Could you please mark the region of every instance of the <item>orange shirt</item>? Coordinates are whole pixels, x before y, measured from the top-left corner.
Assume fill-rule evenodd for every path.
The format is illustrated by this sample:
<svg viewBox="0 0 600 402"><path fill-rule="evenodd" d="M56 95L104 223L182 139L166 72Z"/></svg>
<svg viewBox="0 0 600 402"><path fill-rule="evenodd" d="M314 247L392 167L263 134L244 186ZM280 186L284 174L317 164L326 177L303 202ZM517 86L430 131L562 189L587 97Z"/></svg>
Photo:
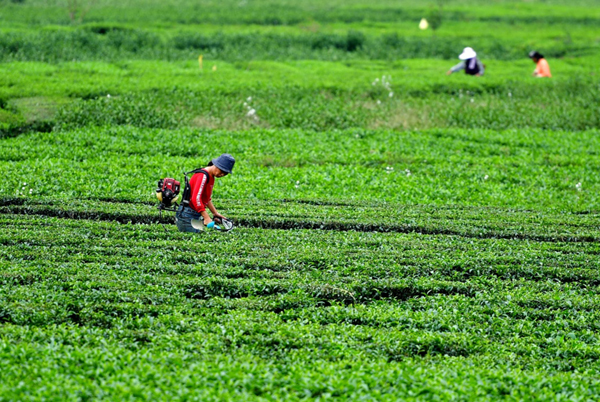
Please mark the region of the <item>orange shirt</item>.
<svg viewBox="0 0 600 402"><path fill-rule="evenodd" d="M537 63L535 72L538 77L551 77L551 74L549 66L547 61L543 58L539 59Z"/></svg>

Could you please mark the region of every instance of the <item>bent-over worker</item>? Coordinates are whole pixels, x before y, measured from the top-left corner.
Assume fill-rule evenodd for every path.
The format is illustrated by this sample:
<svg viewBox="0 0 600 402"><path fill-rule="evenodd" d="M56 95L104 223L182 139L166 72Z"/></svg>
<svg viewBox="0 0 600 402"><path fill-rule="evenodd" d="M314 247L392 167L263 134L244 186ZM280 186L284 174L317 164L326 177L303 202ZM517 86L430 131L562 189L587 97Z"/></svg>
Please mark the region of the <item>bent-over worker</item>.
<svg viewBox="0 0 600 402"><path fill-rule="evenodd" d="M212 214L214 219L218 218L223 219L227 218L219 213L214 206L212 202L212 194L215 178L221 178L231 173L235 163L235 159L229 154L223 154L220 156L210 161L206 167L197 171L190 179L190 196L189 203L186 207L183 201L176 214L176 223L179 231L198 233L202 231L192 226L192 219L198 220L202 220L205 226L209 224L212 220L206 210L208 208Z"/></svg>
<svg viewBox="0 0 600 402"><path fill-rule="evenodd" d="M532 75L535 77L552 77L550 70L549 65L543 55L536 51L530 51L529 56L536 65L536 67Z"/></svg>
<svg viewBox="0 0 600 402"><path fill-rule="evenodd" d="M470 47L466 47L463 51L458 57L461 61L461 62L451 68L446 74L449 75L459 71L464 70L467 75L478 76L482 76L485 71L485 67L477 57L476 52Z"/></svg>

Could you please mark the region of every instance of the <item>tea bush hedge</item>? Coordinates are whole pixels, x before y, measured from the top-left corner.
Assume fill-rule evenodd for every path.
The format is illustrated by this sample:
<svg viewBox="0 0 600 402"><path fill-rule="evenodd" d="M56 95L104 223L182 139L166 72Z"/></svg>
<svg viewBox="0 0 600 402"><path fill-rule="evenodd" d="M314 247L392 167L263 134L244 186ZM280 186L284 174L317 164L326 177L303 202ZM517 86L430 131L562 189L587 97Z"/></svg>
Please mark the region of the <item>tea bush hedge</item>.
<svg viewBox="0 0 600 402"><path fill-rule="evenodd" d="M475 1L304 0L96 1L0 0L0 401L129 400L199 401L344 400L351 401L596 400L598 396L600 227L598 29L599 6L593 0ZM158 213L155 192L156 180L201 167L224 151L236 156L234 173L217 181L213 199L217 209L235 221L231 232L179 233L172 213ZM485 76L445 75L465 46L474 46L486 67ZM535 80L527 53L534 48L547 56L554 77ZM440 14L442 23L435 32L418 30L421 17Z"/></svg>

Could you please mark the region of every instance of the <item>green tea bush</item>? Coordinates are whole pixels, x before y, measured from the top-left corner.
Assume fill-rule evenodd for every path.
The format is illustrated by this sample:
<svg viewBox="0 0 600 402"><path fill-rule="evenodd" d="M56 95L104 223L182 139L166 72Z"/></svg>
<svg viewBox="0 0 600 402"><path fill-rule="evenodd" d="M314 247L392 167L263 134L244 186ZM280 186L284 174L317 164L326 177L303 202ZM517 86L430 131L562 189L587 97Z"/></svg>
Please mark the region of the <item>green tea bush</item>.
<svg viewBox="0 0 600 402"><path fill-rule="evenodd" d="M330 33L306 33L291 35L272 33L228 33L220 32L209 34L190 32L179 32L167 37L147 30L109 26L94 26L65 30L43 30L30 32L12 31L0 33L1 61L37 61L56 62L76 60L119 60L131 58L173 60L197 57L197 51L208 52L211 58L230 61L243 60L302 60L309 59L326 60L363 59L390 60L414 58L433 58L454 59L460 50L463 39L457 42L457 38L399 36L395 33L369 36L359 30L348 30L345 35ZM467 40L484 58L500 60L513 60L524 59L531 46L519 40L505 40L483 37ZM597 52L597 46L589 43L574 44L554 43L545 53L550 57L560 57Z"/></svg>
<svg viewBox="0 0 600 402"><path fill-rule="evenodd" d="M595 224L597 213L533 212L525 210L510 210L503 208L420 205L412 206L387 202L370 202L370 206L366 208L359 202L288 200L242 202L234 199L226 199L219 202L228 216L234 219L238 226L267 229L299 230L306 229L316 230L391 233L418 233L426 235L450 235L476 239L501 239L554 242L593 243L598 241L600 235ZM159 215L155 208L158 203L150 201L139 201L100 196L73 201L56 198L30 199L20 195L0 200L0 212L25 215L39 215L83 220L87 219L139 224L173 224L173 216ZM530 275L557 275L553 270L541 268ZM577 276L578 281L598 282L591 274ZM246 212L250 207L257 212L249 217ZM511 274L500 269L494 273L510 276ZM571 277L568 272L560 272L561 278ZM390 215L389 211L398 211L402 216ZM455 276L462 274L455 272Z"/></svg>
<svg viewBox="0 0 600 402"><path fill-rule="evenodd" d="M15 114L0 108L0 137L4 137L15 130L15 128L22 126L24 120L19 116Z"/></svg>
<svg viewBox="0 0 600 402"><path fill-rule="evenodd" d="M238 93L230 93L222 91L209 91L191 92L187 90L175 90L114 97L105 97L71 103L61 110L56 118L57 126L66 128L73 127L113 125L130 125L138 127L159 128L175 128L185 126L199 126L218 127L224 124L236 128L266 127L289 128L301 128L313 130L340 129L366 125L369 114L364 112L357 104L360 100L349 92L339 93L290 87L282 93L280 88L252 90L256 115L248 116L248 112L242 106L243 100ZM275 103L270 103L274 96L278 96Z"/></svg>
<svg viewBox="0 0 600 402"><path fill-rule="evenodd" d="M174 36L172 40L173 46L178 49L191 49L207 51L214 50L221 50L224 46L224 41L221 37L221 35L209 37L205 35L201 34L189 34L181 35Z"/></svg>
<svg viewBox="0 0 600 402"><path fill-rule="evenodd" d="M416 380L431 394L454 398L498 398L508 393L521 399L558 394L590 398L596 384L589 379L598 368L598 305L591 291L596 284L598 242L582 243L465 238L460 236L309 230L270 230L239 227L227 235L207 233L201 238L151 225L0 214L1 273L0 337L2 358L19 369L1 371L0 394L17 400L26 393L31 399L78 396L126 398L133 393L149 399L179 399L201 395L204 400L255 399L266 391L288 401L328 394L340 399L370 398L375 386L384 401L412 395ZM41 367L49 377L63 379L60 389L38 379L37 372ZM131 382L145 386L124 388L113 385ZM450 385L438 379L452 377ZM93 379L83 375L93 369ZM510 216L509 210L496 215Z"/></svg>
<svg viewBox="0 0 600 402"><path fill-rule="evenodd" d="M404 88L394 83L389 89L377 84L360 90L336 89L315 89L292 85L245 89L245 94L252 94L250 105L255 114L250 117L243 105L245 98L238 93L224 88L216 90L194 90L179 88L149 91L110 97L104 96L76 102L65 105L54 120L57 127L76 127L120 124L152 128L169 128L188 127L245 129L254 127L271 128L298 128L317 131L353 128L382 128L405 129L438 127L489 128L500 130L519 128L536 128L554 130L586 130L600 127L596 83L592 80L574 79L551 85L540 85L536 82L525 84L518 82L494 83L465 86L461 84L433 84L430 89Z"/></svg>
<svg viewBox="0 0 600 402"><path fill-rule="evenodd" d="M432 34L416 27L436 0L374 1L168 0L98 0L83 18L72 18L59 1L28 0L21 4L0 0L0 355L0 400L233 400L445 400L596 400L599 393L599 338L600 162L597 4L591 0L483 3L472 0L445 1L442 25ZM179 233L172 214L157 211L156 181L202 166L224 151L237 157L235 173L215 182L214 204L237 225L231 232ZM474 47L486 65L486 76L444 75L464 46ZM548 57L554 78L534 80L528 50L538 49Z"/></svg>
<svg viewBox="0 0 600 402"><path fill-rule="evenodd" d="M264 25L269 26L294 25L310 21L326 24L393 23L400 21L417 21L427 14L431 5L438 5L437 1L407 1L397 4L384 0L377 0L367 4L359 2L336 2L332 4L312 0L299 3L293 2L277 3L267 0L244 2L229 0L217 3L209 2L199 4L191 0L177 1L176 6L168 2L152 2L136 0L125 2L103 1L94 4L83 20L89 22L103 22L108 21L144 25L165 23L174 24ZM551 1L538 2L531 6L521 4L517 6L505 1L482 5L478 2L468 1L452 1L444 6L444 16L446 20L461 22L501 22L507 25L525 25L534 23L594 26L595 20L590 11L597 9L597 4L590 0L578 0L577 2ZM9 19L22 23L71 25L66 7L60 7L58 3L49 3L42 0L27 0L26 4L10 5L8 0L3 0Z"/></svg>
<svg viewBox="0 0 600 402"><path fill-rule="evenodd" d="M0 185L0 193L10 195L48 197L58 194L65 199L92 198L156 202L154 192L155 180L205 165L213 156L227 151L243 161L236 173L214 189L219 198L254 200L290 199L325 200L331 203L361 200L365 202L386 201L402 204L487 206L582 212L598 211L598 180L594 170L597 163L598 134L596 130L575 132L518 129L505 131L446 129L407 131L350 129L319 132L308 130L253 129L244 131L193 129L166 130L142 129L129 126L104 126L36 134L37 141L31 141L31 134L0 141L1 172L5 179Z"/></svg>
<svg viewBox="0 0 600 402"><path fill-rule="evenodd" d="M138 127L159 128L176 128L184 123L185 115L177 110L176 105L163 103L164 98L154 96L150 93L135 95L125 95L121 97L110 97L110 95L92 100L74 102L65 109L60 110L56 119L57 123L62 127L80 127L90 125L94 126L113 125L129 125Z"/></svg>

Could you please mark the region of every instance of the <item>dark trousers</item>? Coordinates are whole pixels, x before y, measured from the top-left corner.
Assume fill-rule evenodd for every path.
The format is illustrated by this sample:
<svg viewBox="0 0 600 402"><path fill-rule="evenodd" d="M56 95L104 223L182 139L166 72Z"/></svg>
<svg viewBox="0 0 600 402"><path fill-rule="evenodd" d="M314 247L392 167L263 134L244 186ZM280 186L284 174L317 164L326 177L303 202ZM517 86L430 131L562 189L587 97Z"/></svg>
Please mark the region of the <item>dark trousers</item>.
<svg viewBox="0 0 600 402"><path fill-rule="evenodd" d="M197 229L192 226L191 221L193 219L197 219L203 222L203 218L200 213L196 212L191 208L180 205L176 214L176 224L179 231L184 232L199 233L203 231Z"/></svg>

